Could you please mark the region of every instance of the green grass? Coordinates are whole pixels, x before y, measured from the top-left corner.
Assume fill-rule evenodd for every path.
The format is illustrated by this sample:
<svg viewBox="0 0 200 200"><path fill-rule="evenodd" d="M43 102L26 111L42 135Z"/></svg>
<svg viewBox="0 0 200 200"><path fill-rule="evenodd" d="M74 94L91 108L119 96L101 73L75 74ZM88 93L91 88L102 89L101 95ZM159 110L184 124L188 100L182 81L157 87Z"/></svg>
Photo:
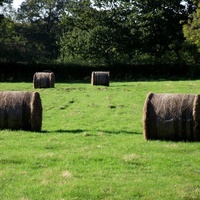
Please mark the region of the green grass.
<svg viewBox="0 0 200 200"><path fill-rule="evenodd" d="M43 110L43 124L41 133L21 131L0 130L0 197L4 200L56 200L69 200L73 199L88 200L118 200L133 200L137 199L146 200L200 200L200 143L194 142L145 141L142 134L142 111L147 92L161 93L188 93L195 94L200 92L200 81L196 81L171 81L149 82L111 82L110 87L98 86L77 83L73 84L57 83L53 89L33 89L32 83L0 83L0 91L8 90L33 91L39 91L42 100Z"/></svg>

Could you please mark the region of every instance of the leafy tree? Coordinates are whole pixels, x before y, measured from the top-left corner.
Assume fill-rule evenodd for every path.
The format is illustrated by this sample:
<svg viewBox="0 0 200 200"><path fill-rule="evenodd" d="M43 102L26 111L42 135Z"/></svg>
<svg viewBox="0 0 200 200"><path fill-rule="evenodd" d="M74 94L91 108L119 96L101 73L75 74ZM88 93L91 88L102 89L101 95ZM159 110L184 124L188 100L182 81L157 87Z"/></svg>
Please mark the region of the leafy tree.
<svg viewBox="0 0 200 200"><path fill-rule="evenodd" d="M144 1L140 0L142 1L133 2L133 6L134 8L132 13L130 17L134 25L133 27L139 30L139 35L140 45L139 50L142 54L146 53L150 55L152 59L156 62L169 52L174 52L178 60L180 59L179 50L181 49L181 45L184 39L182 32L182 26L180 23L181 20L187 20L187 13L184 5L180 4L183 2L180 0L161 0L163 1L158 0L152 1L148 0ZM135 25L135 21L137 22Z"/></svg>
<svg viewBox="0 0 200 200"><path fill-rule="evenodd" d="M139 56L140 58L146 55L150 57L152 62L168 62L169 57L173 61L179 61L181 58L181 52L182 44L185 40L182 31L182 25L179 21L186 21L188 16L188 11L191 4L188 0L188 6L183 5L181 0L158 0L154 1L150 0L139 0L135 1L117 0L97 0L91 1L87 0L83 1L73 0L70 2L72 6L70 10L62 19L62 26L65 27L63 35L61 39L61 53L66 59L78 58L84 60L92 60L96 62L100 60L105 63L112 63L116 61L127 62L132 62Z"/></svg>
<svg viewBox="0 0 200 200"><path fill-rule="evenodd" d="M11 17L11 11L9 11L10 15L5 15L4 19L0 25L1 50L0 54L21 61L28 61L45 62L55 60L60 56L60 60L65 62L69 61L78 62L106 64L111 64L115 62L132 63L141 60L146 63L145 59L149 58L148 62L176 62L184 59L182 55L186 48L184 35L191 43L198 45L187 36L187 31L191 36L192 32L186 30L183 35L182 27L187 20L189 14L195 10L197 4L190 0L186 0L184 5L182 0L138 0L134 1L128 0L63 0L25 0L21 5L17 12L17 19ZM191 28L190 24L194 25L193 21L197 22L198 20L191 16L187 26ZM195 41L198 41L197 34Z"/></svg>
<svg viewBox="0 0 200 200"><path fill-rule="evenodd" d="M105 63L111 64L114 62L127 60L130 55L130 47L133 42L133 37L129 37L131 36L130 30L123 24L125 16L124 10L117 6L107 9L100 2L90 1L84 0L86 1L70 1L68 5L73 5L62 19L62 26L64 31L63 35L60 40L61 48L61 53L62 57L69 61L73 61L78 60L86 62Z"/></svg>
<svg viewBox="0 0 200 200"><path fill-rule="evenodd" d="M195 12L192 13L189 18L187 24L186 23L183 27L183 31L184 35L185 36L187 41L192 44L196 45L199 52L200 52L200 34L199 36L200 28L200 4L199 2L196 8Z"/></svg>
<svg viewBox="0 0 200 200"><path fill-rule="evenodd" d="M13 1L7 0L0 0L0 8L2 9L4 3L8 3ZM0 21L3 19L4 15L2 14L0 14Z"/></svg>
<svg viewBox="0 0 200 200"><path fill-rule="evenodd" d="M16 50L15 39L17 38L14 38L15 31L14 30L14 24L12 20L8 18L3 18L3 19L0 24L0 61L15 61L15 56L17 56Z"/></svg>
<svg viewBox="0 0 200 200"><path fill-rule="evenodd" d="M0 61L17 61L22 60L24 59L20 56L22 55L26 55L24 53L24 49L23 44L20 43L20 38L16 31L15 30L15 22L13 21L15 16L15 12L13 9L11 3L13 2L7 0L2 3L2 9L1 7L2 15L4 17L2 17L0 25Z"/></svg>
<svg viewBox="0 0 200 200"><path fill-rule="evenodd" d="M64 11L65 0L42 0L44 1L38 0L33 1L31 0L27 0L23 2L18 10L17 19L20 23L16 30L22 35L26 44L29 54L29 61L40 61L44 62L57 59L58 55L58 51L59 47L57 42L61 31L58 25L61 16Z"/></svg>

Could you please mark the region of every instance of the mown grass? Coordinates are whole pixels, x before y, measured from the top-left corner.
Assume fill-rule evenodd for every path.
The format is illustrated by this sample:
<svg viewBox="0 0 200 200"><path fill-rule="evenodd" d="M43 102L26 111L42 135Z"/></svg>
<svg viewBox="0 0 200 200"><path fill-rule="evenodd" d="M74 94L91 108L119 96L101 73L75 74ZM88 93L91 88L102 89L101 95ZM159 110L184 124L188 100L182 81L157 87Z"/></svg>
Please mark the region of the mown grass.
<svg viewBox="0 0 200 200"><path fill-rule="evenodd" d="M94 86L79 83L73 84L57 83L54 89L33 89L32 83L0 83L0 90L39 91L42 100L43 110L43 124L41 133L21 131L0 130L0 199L18 199L22 200L27 199L36 200L45 199L69 199L92 200L131 199L152 200L157 199L166 200L170 199L193 200L200 199L200 143L194 142L145 141L142 134L142 111L147 92L182 93L199 93L200 81L165 81L143 82L111 82L110 87Z"/></svg>

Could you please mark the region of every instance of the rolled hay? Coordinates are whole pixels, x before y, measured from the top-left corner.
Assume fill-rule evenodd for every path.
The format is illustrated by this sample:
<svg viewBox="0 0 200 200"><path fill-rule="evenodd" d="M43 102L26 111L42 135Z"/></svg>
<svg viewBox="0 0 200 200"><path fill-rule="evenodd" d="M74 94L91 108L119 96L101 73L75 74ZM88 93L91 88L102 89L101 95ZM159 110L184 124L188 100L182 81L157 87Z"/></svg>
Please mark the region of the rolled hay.
<svg viewBox="0 0 200 200"><path fill-rule="evenodd" d="M94 85L98 85L109 86L110 76L110 72L106 71L93 71L91 77L91 84Z"/></svg>
<svg viewBox="0 0 200 200"><path fill-rule="evenodd" d="M146 98L143 111L143 134L146 140L161 140L182 141L200 141L200 95L182 94L157 94L149 93Z"/></svg>
<svg viewBox="0 0 200 200"><path fill-rule="evenodd" d="M42 121L42 106L40 96L38 92L28 92L6 91L4 92L0 92L0 129L5 129L18 130L20 129L30 131L34 131L38 132L41 131Z"/></svg>
<svg viewBox="0 0 200 200"><path fill-rule="evenodd" d="M36 72L33 77L33 80L34 88L53 88L55 84L55 76L53 72Z"/></svg>

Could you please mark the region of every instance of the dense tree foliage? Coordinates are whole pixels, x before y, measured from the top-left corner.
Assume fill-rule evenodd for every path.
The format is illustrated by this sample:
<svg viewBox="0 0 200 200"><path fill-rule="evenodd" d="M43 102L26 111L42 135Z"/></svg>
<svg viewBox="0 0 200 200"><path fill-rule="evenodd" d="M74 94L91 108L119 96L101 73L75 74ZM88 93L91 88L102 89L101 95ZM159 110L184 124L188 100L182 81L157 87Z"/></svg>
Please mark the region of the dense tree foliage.
<svg viewBox="0 0 200 200"><path fill-rule="evenodd" d="M69 13L63 16L62 23L68 27L70 23L70 28L66 30L61 42L62 49L61 50L62 54L67 60L72 58L77 59L77 54L79 59L84 60L89 59L87 60L95 59L110 63L114 61L126 61L130 62L137 59L145 56L150 58L151 62L160 60L165 63L166 58L171 60L169 61L175 61L180 60L180 56L181 44L183 43L184 39L182 32L182 26L179 21L187 21L188 13L181 0L177 1L172 0L142 1L100 1L96 0L93 5L90 1L70 1L70 3L77 6L72 7Z"/></svg>
<svg viewBox="0 0 200 200"><path fill-rule="evenodd" d="M22 25L18 28L18 32L23 36L27 49L29 53L29 60L46 61L56 59L58 56L58 51L59 47L57 42L61 33L61 31L58 25L60 17L64 11L63 1L49 0L36 0L34 1L28 0L23 2L19 9L17 14L17 18L18 22Z"/></svg>
<svg viewBox="0 0 200 200"><path fill-rule="evenodd" d="M123 23L126 11L124 11L119 7L117 6L111 9L105 9L99 6L98 9L93 6L90 1L70 1L69 3L74 5L77 4L76 6L69 9L69 12L64 15L61 23L62 27L67 27L64 31L63 35L61 39L61 52L64 59L70 59L73 61L79 60L83 60L87 62L112 63L114 61L125 61L131 52L130 51L131 46L133 46L133 38L127 26Z"/></svg>
<svg viewBox="0 0 200 200"><path fill-rule="evenodd" d="M190 62L191 48L194 53L196 48L189 43L194 44L200 49L198 31L199 25L197 2L190 0L186 1L178 0L139 0L135 1L129 0L92 0L94 1L86 0L24 0L20 7L16 12L14 18L11 10L7 9L6 15L0 25L1 32L0 35L1 43L0 57L1 61L7 60L19 62L53 62L55 61L66 62L106 64L121 63L167 63ZM194 62L198 62L197 58ZM187 42L185 40L186 36Z"/></svg>
<svg viewBox="0 0 200 200"><path fill-rule="evenodd" d="M2 9L3 4L9 2L9 0L0 0L0 7L1 11ZM4 16L1 12L0 15L0 23L3 18Z"/></svg>
<svg viewBox="0 0 200 200"><path fill-rule="evenodd" d="M189 16L188 23L183 26L183 31L186 38L188 42L189 42L196 45L198 49L199 53L200 51L200 33L199 35L200 29L200 3L198 3L198 4L194 13L193 13Z"/></svg>
<svg viewBox="0 0 200 200"><path fill-rule="evenodd" d="M4 0L6 1L1 1L1 11L0 30L0 61L11 61L20 60L22 55L18 49L21 48L19 44L18 46L19 37L17 35L15 28L15 24L14 20L15 12L12 7L11 5L12 1L10 0Z"/></svg>

